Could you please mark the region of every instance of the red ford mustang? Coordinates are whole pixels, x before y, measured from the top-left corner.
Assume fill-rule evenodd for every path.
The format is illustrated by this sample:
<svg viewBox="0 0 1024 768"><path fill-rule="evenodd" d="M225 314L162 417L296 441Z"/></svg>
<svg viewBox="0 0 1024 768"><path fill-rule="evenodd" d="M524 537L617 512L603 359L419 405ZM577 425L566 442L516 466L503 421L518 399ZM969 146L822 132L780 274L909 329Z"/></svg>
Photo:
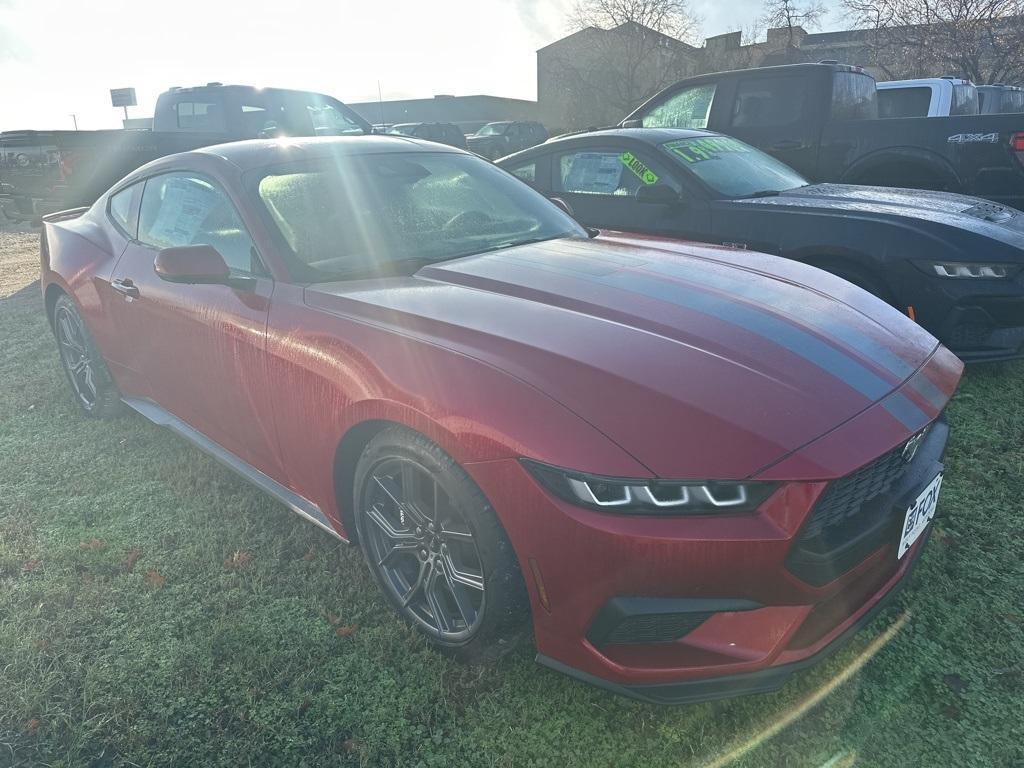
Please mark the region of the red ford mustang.
<svg viewBox="0 0 1024 768"><path fill-rule="evenodd" d="M822 271L761 254L613 233L593 236L556 206L502 170L459 150L395 136L229 144L165 158L133 172L88 209L50 216L41 242L44 301L74 396L85 414L106 418L125 405L184 436L329 533L360 544L376 580L396 611L442 648L466 658L488 653L531 622L541 663L613 690L654 702L682 702L774 689L865 623L903 579L925 543L941 480L947 429L941 414L962 373L960 361L907 318L866 293Z"/></svg>

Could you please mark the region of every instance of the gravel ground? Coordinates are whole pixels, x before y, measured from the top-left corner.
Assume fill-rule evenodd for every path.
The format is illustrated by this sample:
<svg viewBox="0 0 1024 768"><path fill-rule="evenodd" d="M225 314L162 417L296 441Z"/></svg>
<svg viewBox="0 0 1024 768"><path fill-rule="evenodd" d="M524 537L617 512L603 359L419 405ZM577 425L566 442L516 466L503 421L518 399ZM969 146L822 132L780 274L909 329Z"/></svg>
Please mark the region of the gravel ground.
<svg viewBox="0 0 1024 768"><path fill-rule="evenodd" d="M19 231L8 229L0 230L0 300L19 294L17 298L28 298L35 294L30 290L22 290L39 280L39 237L38 230L23 229Z"/></svg>

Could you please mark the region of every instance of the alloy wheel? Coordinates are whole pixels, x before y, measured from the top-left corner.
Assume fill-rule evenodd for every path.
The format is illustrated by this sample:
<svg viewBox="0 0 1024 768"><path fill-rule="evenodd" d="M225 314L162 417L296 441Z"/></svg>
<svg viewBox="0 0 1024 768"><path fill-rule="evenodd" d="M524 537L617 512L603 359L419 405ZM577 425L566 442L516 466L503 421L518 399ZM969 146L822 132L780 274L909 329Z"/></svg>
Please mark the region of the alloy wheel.
<svg viewBox="0 0 1024 768"><path fill-rule="evenodd" d="M472 529L434 474L418 463L406 458L392 457L381 460L368 474L361 493L362 533L370 564L395 603L406 616L443 642L461 643L469 640L480 626L484 614L486 593L482 561Z"/></svg>
<svg viewBox="0 0 1024 768"><path fill-rule="evenodd" d="M62 362L67 372L76 396L87 409L93 408L97 400L97 391L94 366L80 318L64 307L59 307L55 315L55 328Z"/></svg>

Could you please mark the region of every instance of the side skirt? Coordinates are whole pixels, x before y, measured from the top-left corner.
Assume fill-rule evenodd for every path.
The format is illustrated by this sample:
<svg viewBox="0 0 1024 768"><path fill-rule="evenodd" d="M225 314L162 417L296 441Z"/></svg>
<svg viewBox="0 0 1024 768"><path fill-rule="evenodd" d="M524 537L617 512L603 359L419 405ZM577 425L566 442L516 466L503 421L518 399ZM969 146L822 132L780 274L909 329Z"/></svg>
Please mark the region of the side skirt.
<svg viewBox="0 0 1024 768"><path fill-rule="evenodd" d="M125 404L155 424L166 427L218 461L263 491L277 499L295 513L342 541L348 543L347 539L338 534L318 506L271 478L169 412L149 400L133 398L122 398Z"/></svg>

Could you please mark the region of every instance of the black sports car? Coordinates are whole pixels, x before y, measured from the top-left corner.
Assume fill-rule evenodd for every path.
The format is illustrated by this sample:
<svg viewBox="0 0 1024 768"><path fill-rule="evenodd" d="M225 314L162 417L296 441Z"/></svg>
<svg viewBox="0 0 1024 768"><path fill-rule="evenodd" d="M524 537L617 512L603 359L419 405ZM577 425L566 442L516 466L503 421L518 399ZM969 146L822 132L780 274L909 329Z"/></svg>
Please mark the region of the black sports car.
<svg viewBox="0 0 1024 768"><path fill-rule="evenodd" d="M564 199L581 222L594 227L676 237L771 253L818 266L855 283L906 312L967 361L990 361L1024 356L1024 212L961 194L836 184L811 184L795 171L766 154L731 137L698 129L606 129L565 136L502 159L499 165L546 194Z"/></svg>

